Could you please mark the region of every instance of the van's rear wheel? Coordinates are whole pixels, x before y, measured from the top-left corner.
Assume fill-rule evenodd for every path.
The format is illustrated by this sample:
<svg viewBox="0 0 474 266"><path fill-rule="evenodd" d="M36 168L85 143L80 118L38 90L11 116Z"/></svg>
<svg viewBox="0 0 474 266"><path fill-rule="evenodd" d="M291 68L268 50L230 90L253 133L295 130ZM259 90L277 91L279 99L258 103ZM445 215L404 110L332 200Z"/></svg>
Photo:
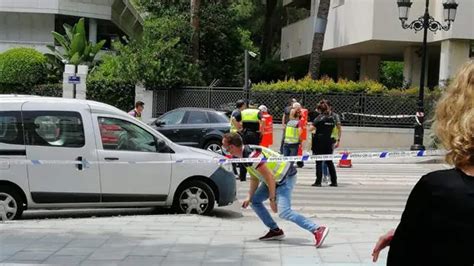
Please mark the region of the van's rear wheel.
<svg viewBox="0 0 474 266"><path fill-rule="evenodd" d="M192 180L194 181L187 182L177 191L176 196L174 202L174 207L178 213L196 214L207 215L214 209L215 196L210 186L203 182L196 180Z"/></svg>
<svg viewBox="0 0 474 266"><path fill-rule="evenodd" d="M0 186L0 219L12 220L20 218L24 210L24 203L21 197L17 191L9 187L5 186Z"/></svg>

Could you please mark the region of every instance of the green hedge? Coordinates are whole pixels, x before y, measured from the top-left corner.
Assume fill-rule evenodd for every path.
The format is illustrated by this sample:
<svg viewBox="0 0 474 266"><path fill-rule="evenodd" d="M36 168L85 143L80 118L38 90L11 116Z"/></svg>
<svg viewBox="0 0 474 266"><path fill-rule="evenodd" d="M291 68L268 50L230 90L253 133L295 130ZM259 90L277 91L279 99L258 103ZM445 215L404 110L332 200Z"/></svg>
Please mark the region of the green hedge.
<svg viewBox="0 0 474 266"><path fill-rule="evenodd" d="M134 103L135 91L135 87L133 83L119 80L97 79L92 79L87 81L87 99L109 104L114 106L124 111L128 111L133 109Z"/></svg>
<svg viewBox="0 0 474 266"><path fill-rule="evenodd" d="M0 84L0 94L17 94L34 95L43 96L58 97L62 97L62 84L58 84L44 84L30 85L8 84Z"/></svg>
<svg viewBox="0 0 474 266"><path fill-rule="evenodd" d="M29 85L38 84L45 80L47 76L46 59L44 55L37 51L31 48L14 48L0 54L0 84L10 84Z"/></svg>
<svg viewBox="0 0 474 266"><path fill-rule="evenodd" d="M105 103L112 105L122 110L127 111L133 109L135 93L135 87L133 83L116 80L118 81L106 80L100 80L95 79L87 81L87 99ZM32 95L56 97L62 97L62 84L52 84L24 85L0 84L0 94L19 94Z"/></svg>
<svg viewBox="0 0 474 266"><path fill-rule="evenodd" d="M333 93L356 93L379 94L399 96L402 95L418 95L418 88L413 88L405 90L395 89L389 89L382 84L378 82L370 80L358 81L359 82L342 79L337 82L329 78L323 78L319 80L313 80L309 77L305 77L305 78L298 80L291 79L286 81L282 81L267 83L266 82L258 83L252 86L252 91L263 92L276 92L299 93L320 93L324 94ZM427 89L426 94L435 93L439 93L439 89L432 92L428 91Z"/></svg>

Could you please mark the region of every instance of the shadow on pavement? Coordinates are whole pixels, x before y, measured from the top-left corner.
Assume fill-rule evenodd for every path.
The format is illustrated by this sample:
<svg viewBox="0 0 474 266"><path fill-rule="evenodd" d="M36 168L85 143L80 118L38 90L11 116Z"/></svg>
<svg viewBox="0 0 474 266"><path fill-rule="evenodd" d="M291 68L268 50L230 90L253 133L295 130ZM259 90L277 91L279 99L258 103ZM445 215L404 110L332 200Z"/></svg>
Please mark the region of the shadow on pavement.
<svg viewBox="0 0 474 266"><path fill-rule="evenodd" d="M140 215L144 216L155 215L163 215L176 214L176 212L169 208L161 208L155 207L153 208L116 208L94 209L72 209L50 210L37 210L25 211L22 216L21 220L46 219L54 219L77 218L108 217L127 216L135 216ZM229 209L217 208L208 216L225 219L234 219L241 218L242 214Z"/></svg>

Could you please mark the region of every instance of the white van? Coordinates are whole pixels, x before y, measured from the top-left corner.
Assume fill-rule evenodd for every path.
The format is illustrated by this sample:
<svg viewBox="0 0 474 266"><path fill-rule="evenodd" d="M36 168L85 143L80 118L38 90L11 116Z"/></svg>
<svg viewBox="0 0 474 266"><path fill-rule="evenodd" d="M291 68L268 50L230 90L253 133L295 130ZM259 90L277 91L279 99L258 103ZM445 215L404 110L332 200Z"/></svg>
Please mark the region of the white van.
<svg viewBox="0 0 474 266"><path fill-rule="evenodd" d="M0 213L6 213L7 220L20 217L25 209L60 208L159 206L175 207L179 212L188 213L209 214L217 201L218 206L230 205L236 199L236 187L235 178L230 165L219 165L211 160L221 156L208 151L177 145L150 127L116 108L102 103L80 100L28 96L2 95L0 99ZM200 160L205 162L196 163L189 160Z"/></svg>

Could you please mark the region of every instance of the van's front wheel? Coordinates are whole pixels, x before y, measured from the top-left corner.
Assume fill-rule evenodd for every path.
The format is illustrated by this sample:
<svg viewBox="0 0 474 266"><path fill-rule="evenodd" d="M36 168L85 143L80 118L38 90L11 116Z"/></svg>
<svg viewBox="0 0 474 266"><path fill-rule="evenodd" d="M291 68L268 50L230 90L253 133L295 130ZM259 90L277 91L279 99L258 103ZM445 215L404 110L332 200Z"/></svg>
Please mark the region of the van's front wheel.
<svg viewBox="0 0 474 266"><path fill-rule="evenodd" d="M211 188L206 183L197 180L193 180L182 185L176 194L174 202L174 206L176 210L180 213L208 215L214 208L215 196Z"/></svg>
<svg viewBox="0 0 474 266"><path fill-rule="evenodd" d="M18 193L14 190L9 187L4 186L0 186L0 220L6 219L7 220L12 220L20 218L24 210L24 204L22 199Z"/></svg>

